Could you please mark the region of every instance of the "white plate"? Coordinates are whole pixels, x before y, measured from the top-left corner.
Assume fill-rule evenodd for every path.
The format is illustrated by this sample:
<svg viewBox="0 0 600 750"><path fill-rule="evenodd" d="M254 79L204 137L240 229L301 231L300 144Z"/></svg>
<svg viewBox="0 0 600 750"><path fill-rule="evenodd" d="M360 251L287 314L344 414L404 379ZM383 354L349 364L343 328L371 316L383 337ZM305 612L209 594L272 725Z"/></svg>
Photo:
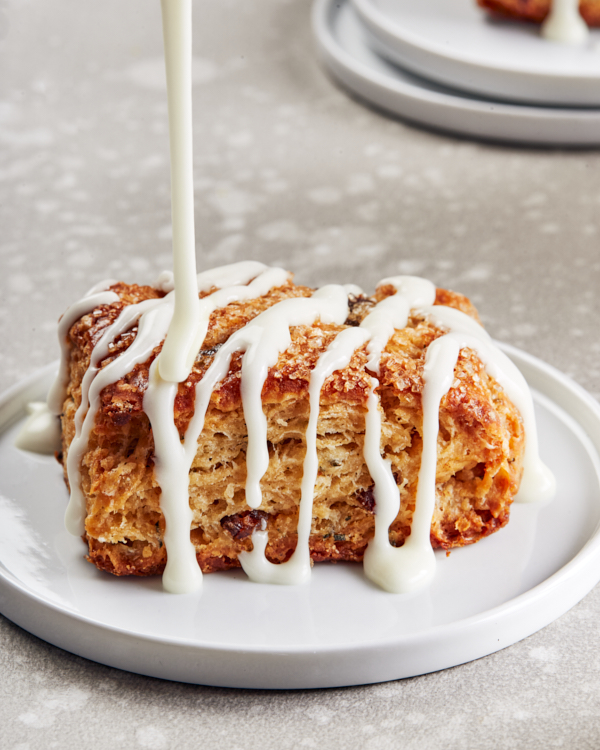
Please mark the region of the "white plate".
<svg viewBox="0 0 600 750"><path fill-rule="evenodd" d="M592 30L589 42L581 46L571 46L546 41L541 37L539 25L491 18L471 0L352 0L358 14L377 42L377 49L393 61L420 75L453 87L488 97L534 103L570 106L600 106L600 32Z"/></svg>
<svg viewBox="0 0 600 750"><path fill-rule="evenodd" d="M64 649L102 663L151 676L202 684L257 688L310 688L370 683L411 676L450 667L497 651L544 627L579 601L600 579L600 460L600 407L587 393L554 369L516 350L507 349L535 389L542 455L557 474L558 496L544 507L514 506L509 526L476 545L437 556L437 574L430 590L406 597L386 593L369 584L360 565L317 565L309 586L287 587L252 584L240 570L206 576L203 595L174 596L162 592L160 579L113 578L84 561L85 544L65 532L62 519L68 496L56 460L21 452L12 445L27 402L44 396L52 371L48 369L4 395L0 402L0 611L23 628Z"/></svg>
<svg viewBox="0 0 600 750"><path fill-rule="evenodd" d="M422 125L475 138L524 143L568 146L600 144L600 110L556 108L499 103L456 92L410 73L378 56L369 45L366 30L357 17L348 0L316 0L313 9L313 26L319 51L324 63L337 80L360 98L382 109Z"/></svg>

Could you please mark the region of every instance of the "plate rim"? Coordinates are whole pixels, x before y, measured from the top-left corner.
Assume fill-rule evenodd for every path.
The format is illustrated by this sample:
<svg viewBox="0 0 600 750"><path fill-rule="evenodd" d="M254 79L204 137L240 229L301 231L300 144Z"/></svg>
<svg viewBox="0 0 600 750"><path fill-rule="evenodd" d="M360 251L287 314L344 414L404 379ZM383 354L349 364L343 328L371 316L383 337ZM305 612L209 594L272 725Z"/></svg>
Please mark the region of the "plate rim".
<svg viewBox="0 0 600 750"><path fill-rule="evenodd" d="M301 679L298 685L268 677L268 684L257 684L257 679L211 678L206 683L200 677L181 681L237 687L280 688L334 687L343 684L361 684L405 677L449 667L492 653L532 634L551 622L581 600L600 579L600 567L592 565L600 556L600 522L577 554L558 570L539 584L497 606L466 618L428 628L424 632L378 639L376 643L326 644L269 647L263 644L244 646L223 643L202 644L190 639L140 633L118 626L111 625L61 606L30 588L2 566L0 570L0 602L7 617L36 635L80 656L121 668L123 662L111 663L111 658L101 658L80 646L73 647L39 633L40 627L32 628L20 621L18 610L41 606L50 609L55 616L70 623L77 622L80 628L98 630L107 638L119 638L138 643L143 653L151 646L161 649L191 652L206 658L228 659L233 656L254 662L259 659L277 667L277 661L301 661L311 665L316 658L328 657L326 661L337 663L341 657L367 656L375 651L394 649L426 649L470 634L474 635L489 622L506 625L510 635L497 646L487 647L476 656L447 658L447 663L438 663L434 668L389 677L338 681L329 677ZM530 369L563 392L565 398L573 398L582 405L597 428L596 444L584 425L536 384L542 396L574 420L587 437L594 452L596 462L600 467L600 404L584 389L559 370L537 358L509 345L502 344L502 349L520 365ZM57 363L53 363L26 378L0 395L0 432L5 432L15 419L6 416L6 406L13 404L49 377ZM529 622L525 628L521 625L515 629L510 620L526 609L535 609L540 602L553 611L540 617L544 622ZM168 679L179 679L154 668L146 669L126 667L130 671ZM550 595L553 589L567 587L567 595L556 601ZM11 595L15 601L7 608L6 604Z"/></svg>

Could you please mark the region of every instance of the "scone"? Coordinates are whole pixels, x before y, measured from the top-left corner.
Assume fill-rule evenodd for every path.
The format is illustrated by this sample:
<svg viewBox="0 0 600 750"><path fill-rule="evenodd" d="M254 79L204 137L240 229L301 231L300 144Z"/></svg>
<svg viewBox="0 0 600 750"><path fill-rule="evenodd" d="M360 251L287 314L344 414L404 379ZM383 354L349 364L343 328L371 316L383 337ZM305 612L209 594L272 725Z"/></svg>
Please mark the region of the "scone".
<svg viewBox="0 0 600 750"><path fill-rule="evenodd" d="M233 352L224 376L212 390L189 474L190 536L201 571L210 572L239 566L241 553L251 551L258 531L267 532L266 559L275 564L288 560L298 545L298 518L307 446L310 377L326 351L343 331L360 327L379 304L395 295L394 285L382 283L373 297L354 289L348 291L346 320L335 324L318 318L308 325L292 325L289 344L268 368L261 395L266 424L268 465L260 481L261 501L259 507L249 507L246 496L248 432L242 401L242 351ZM388 530L390 547L399 548L410 538L422 460L424 371L429 346L448 332L430 311L410 309L406 325L385 340L375 373L368 341L353 350L346 365L326 377L320 392L316 436L316 474L309 539L311 561L361 561L374 535L379 496L365 458L365 430L369 396L375 399L380 426L379 453L397 488L399 509ZM144 406L150 370L163 345L159 342L145 358L99 392L97 410L77 470L85 505L85 535L90 563L115 575L153 575L162 573L166 565L165 517L161 507L161 488L156 478L154 433ZM440 401L435 494L429 536L432 547L448 550L475 542L505 526L522 475L525 438L522 416L497 381L490 376L474 348L457 345L458 357L449 389ZM115 301L96 306L70 325L66 339L67 378L62 417L63 455L65 466L76 430L76 413L82 402L82 382L91 365L100 373L126 353L139 334L137 321L109 342L100 360L94 349L127 308L144 301L165 299L164 289L116 283L109 287ZM262 313L286 300L312 297L314 290L287 280L255 298L227 304L211 313L207 333L188 379L176 387L172 420L182 440L196 410L196 389L226 343ZM434 309L455 311L478 328L476 310L464 296L437 288ZM200 291L203 299L215 290Z"/></svg>
<svg viewBox="0 0 600 750"><path fill-rule="evenodd" d="M477 0L478 4L485 9L506 16L522 20L540 23L544 21L550 10L551 0ZM600 0L580 0L580 14L589 26L600 26Z"/></svg>

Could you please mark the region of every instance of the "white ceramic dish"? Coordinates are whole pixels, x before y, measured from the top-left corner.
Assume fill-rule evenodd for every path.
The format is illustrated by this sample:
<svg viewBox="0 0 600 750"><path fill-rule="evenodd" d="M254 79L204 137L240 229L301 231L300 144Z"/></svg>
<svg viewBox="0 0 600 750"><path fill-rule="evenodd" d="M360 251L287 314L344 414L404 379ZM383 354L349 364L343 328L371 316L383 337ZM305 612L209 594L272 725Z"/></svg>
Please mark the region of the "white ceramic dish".
<svg viewBox="0 0 600 750"><path fill-rule="evenodd" d="M579 601L600 579L600 407L588 394L556 370L516 350L506 348L535 390L543 459L557 472L558 496L546 507L514 506L509 526L479 544L437 557L438 572L430 590L406 597L386 593L369 584L360 565L315 566L312 584L300 588L251 584L240 571L206 576L202 595L173 596L162 592L160 579L118 579L99 572L83 559L85 548L81 540L67 535L62 520L67 498L60 468L53 458L24 453L14 447L13 441L27 402L45 396L53 368L48 369L8 392L0 400L0 611L19 625L51 643L92 660L141 674L193 683L250 688L316 688L377 682L412 676L453 666L497 651L544 627Z"/></svg>
<svg viewBox="0 0 600 750"><path fill-rule="evenodd" d="M356 15L348 0L316 0L313 9L313 26L319 52L326 67L341 84L363 100L384 110L421 125L474 138L508 142L562 146L595 146L600 144L600 109L557 108L500 103L457 92L414 75L382 58L370 48L366 30Z"/></svg>
<svg viewBox="0 0 600 750"><path fill-rule="evenodd" d="M566 106L600 106L600 32L592 30L589 42L581 46L571 46L546 41L540 35L538 25L489 18L477 5L474 0L352 0L358 15L373 35L377 50L397 64L434 81L482 96L522 102Z"/></svg>

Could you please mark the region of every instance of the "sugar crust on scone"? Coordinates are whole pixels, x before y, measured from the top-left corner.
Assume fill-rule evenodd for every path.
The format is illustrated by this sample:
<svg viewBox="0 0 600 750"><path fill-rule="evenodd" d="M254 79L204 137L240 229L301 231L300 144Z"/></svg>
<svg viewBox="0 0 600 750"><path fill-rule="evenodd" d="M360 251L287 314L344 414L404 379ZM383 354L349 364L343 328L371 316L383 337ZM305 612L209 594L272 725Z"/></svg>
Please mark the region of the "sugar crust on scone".
<svg viewBox="0 0 600 750"><path fill-rule="evenodd" d="M268 559L275 563L287 560L294 551L309 408L308 387L312 367L344 326L318 324L291 328L292 343L269 372L261 395L268 422L269 467L261 482L263 502L257 511L245 504L247 434L240 394L241 354L233 356L229 371L212 396L190 475L190 502L193 512L192 540L203 572L239 567L238 553L252 548L252 530L265 525L269 532ZM475 542L505 525L520 480L525 436L520 415L471 349L461 350L453 384L441 403L438 448L436 505L431 528L431 546L448 550ZM157 347L149 360L101 392L101 404L81 466L82 486L87 506L85 535L89 548L88 559L100 568L120 576L160 574L165 568L164 521L160 506L160 489L153 475L153 434L142 404L150 365L161 349ZM366 404L370 379L365 346L355 352L348 366L327 379L321 393L318 432L319 472L315 489L310 549L313 561L361 560L374 531L374 488L363 457ZM413 312L405 329L396 331L383 352L378 392L382 408L382 453L390 460L400 494L400 512L390 528L390 542L399 547L410 533L421 453L423 366L427 346L445 332ZM189 377L177 387L174 421L182 437L193 414L195 386L210 365L218 348L237 330L272 305L289 298L311 296L313 290L290 282L254 300L232 304L211 314L208 333ZM81 384L95 344L125 306L164 295L157 289L117 283L110 288L120 296L120 302L100 307L82 318L70 329L70 381L62 419L64 456L74 436L74 414L81 401ZM377 302L395 291L384 285L374 297L351 298L348 325L358 325ZM457 308L476 318L478 313L464 296L438 288L435 303ZM102 367L125 350L135 338L136 327L117 339Z"/></svg>

